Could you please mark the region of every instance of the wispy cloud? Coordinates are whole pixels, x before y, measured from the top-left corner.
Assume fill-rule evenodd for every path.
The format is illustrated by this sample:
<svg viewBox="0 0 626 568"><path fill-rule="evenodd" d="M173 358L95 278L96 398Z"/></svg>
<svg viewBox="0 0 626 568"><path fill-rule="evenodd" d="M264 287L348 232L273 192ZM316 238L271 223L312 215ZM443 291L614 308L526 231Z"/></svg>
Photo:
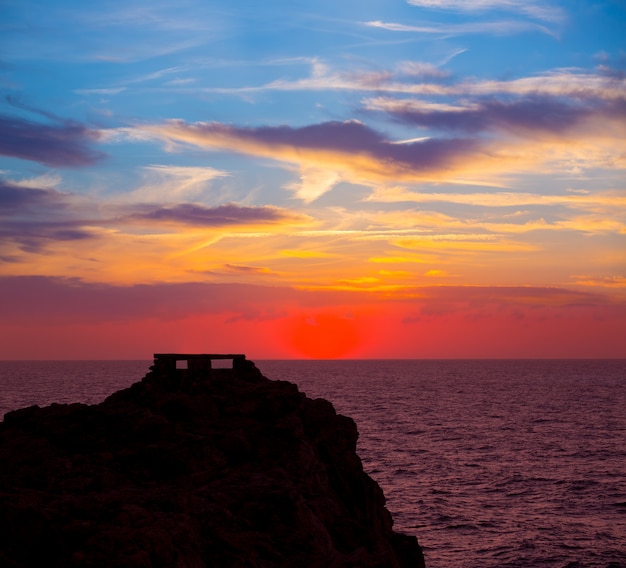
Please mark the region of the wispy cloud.
<svg viewBox="0 0 626 568"><path fill-rule="evenodd" d="M466 193L435 193L411 191L401 187L393 187L385 188L379 187L366 200L381 202L452 203L489 207L507 207L559 205L575 208L587 209L596 206L600 206L613 209L626 208L626 195L622 192L602 192L556 195L520 192L504 192L498 191L487 193L478 192Z"/></svg>
<svg viewBox="0 0 626 568"><path fill-rule="evenodd" d="M592 287L615 288L626 288L626 276L620 275L605 276L583 275L578 275L573 277L578 285L590 286Z"/></svg>
<svg viewBox="0 0 626 568"><path fill-rule="evenodd" d="M285 186L285 188L293 191L297 197L308 203L314 201L322 195L331 190L335 185L341 181L341 176L338 172L328 169L302 166L300 176L300 182L293 182Z"/></svg>
<svg viewBox="0 0 626 568"><path fill-rule="evenodd" d="M522 96L536 96L547 95L573 97L578 99L593 98L604 99L623 100L626 83L626 77L616 77L608 76L604 73L591 73L577 69L568 68L549 71L536 75L506 81L492 80L459 82L444 93L446 94L467 95L475 96L495 94L508 94Z"/></svg>
<svg viewBox="0 0 626 568"><path fill-rule="evenodd" d="M209 87L193 89L195 92L248 95L268 91L340 91L373 92L378 96L385 94L437 97L486 97L496 95L507 95L535 97L547 96L566 97L581 100L588 99L623 100L626 89L626 77L622 74L612 74L605 71L592 72L573 68L560 68L541 73L508 80L476 79L456 80L433 73L423 78L428 80L416 81L410 76L408 81L405 67L401 65L394 71L381 71L375 72L360 70L347 71L336 69L319 59L314 59L311 63L309 76L297 79L279 79L260 85L248 85L237 87Z"/></svg>
<svg viewBox="0 0 626 568"><path fill-rule="evenodd" d="M79 13L76 18L92 28L111 27L138 29L158 30L162 32L173 31L186 33L192 32L208 32L216 29L217 14L213 11L214 18L200 17L191 17L188 10L181 10L179 5L169 2L161 2L157 1L149 3L137 2L114 2L104 10L102 6L94 5L92 10ZM201 5L196 5L194 13L204 12L205 17L210 15L203 10Z"/></svg>
<svg viewBox="0 0 626 568"><path fill-rule="evenodd" d="M157 45L144 45L137 43L132 46L127 46L123 48L114 46L109 46L97 50L90 58L99 61L114 63L135 63L167 56L171 56L180 52L196 47L202 43L200 40L192 40L186 39Z"/></svg>
<svg viewBox="0 0 626 568"><path fill-rule="evenodd" d="M86 88L74 89L74 93L87 96L96 95L113 96L128 91L130 87L138 84L155 81L169 75L186 71L190 68L183 66L178 66L161 69L150 73L128 78L120 79L115 86L107 87ZM165 84L183 84L194 81L194 79L174 79Z"/></svg>
<svg viewBox="0 0 626 568"><path fill-rule="evenodd" d="M81 95L101 95L108 96L120 94L126 90L126 87L111 87L107 88L93 88L75 89L74 93Z"/></svg>
<svg viewBox="0 0 626 568"><path fill-rule="evenodd" d="M179 203L186 200L199 201L206 197L212 181L229 176L228 172L209 167L199 167L164 165L149 165L142 168L144 183L139 187L122 195L117 196L117 201L124 202L167 203Z"/></svg>
<svg viewBox="0 0 626 568"><path fill-rule="evenodd" d="M626 195L620 192L599 192L589 193L577 192L573 194L557 195L548 195L540 193L510 192L497 191L490 193L473 192L469 193L435 193L411 191L401 187L382 188L376 189L367 199L371 201L392 202L437 203L435 202L462 203L468 205L479 205L485 207L517 207L531 205L565 205L572 207L588 208L594 206L601 206L611 208L617 208L626 207Z"/></svg>
<svg viewBox="0 0 626 568"><path fill-rule="evenodd" d="M449 76L449 72L446 71L437 66L430 63L418 61L404 61L398 65L399 72L406 75L414 77L426 77L445 78Z"/></svg>
<svg viewBox="0 0 626 568"><path fill-rule="evenodd" d="M418 7L423 8L453 11L472 12L492 10L505 10L518 12L537 19L554 22L561 21L564 17L564 13L562 9L545 2L541 2L530 0L407 0L408 4Z"/></svg>
<svg viewBox="0 0 626 568"><path fill-rule="evenodd" d="M462 23L456 24L444 24L412 25L391 22L373 21L363 22L367 26L397 32L428 34L444 34L448 35L481 34L507 35L532 31L538 31L550 35L554 34L544 26L531 22L504 20L502 21Z"/></svg>
<svg viewBox="0 0 626 568"><path fill-rule="evenodd" d="M384 111L392 114L415 113L415 114L433 112L449 113L456 112L466 112L470 110L475 110L479 108L478 104L465 101L460 104L454 104L442 102L432 102L421 99L401 99L390 97L375 97L362 99L363 106L366 110L375 111Z"/></svg>

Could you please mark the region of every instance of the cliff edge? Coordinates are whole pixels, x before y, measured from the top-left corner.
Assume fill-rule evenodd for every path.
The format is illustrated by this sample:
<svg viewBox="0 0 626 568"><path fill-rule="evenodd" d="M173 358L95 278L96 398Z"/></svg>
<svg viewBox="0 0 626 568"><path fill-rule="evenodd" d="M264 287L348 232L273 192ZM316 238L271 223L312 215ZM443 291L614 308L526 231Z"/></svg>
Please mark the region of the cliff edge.
<svg viewBox="0 0 626 568"><path fill-rule="evenodd" d="M252 362L244 359L228 370L214 369L198 373L153 367L143 380L95 405L74 404L27 408L6 414L0 432L0 565L10 568L33 566L64 567L274 567L355 567L423 568L424 560L416 538L394 533L381 488L366 474L356 453L357 429L352 419L337 414L327 400L307 398L294 384L266 379Z"/></svg>

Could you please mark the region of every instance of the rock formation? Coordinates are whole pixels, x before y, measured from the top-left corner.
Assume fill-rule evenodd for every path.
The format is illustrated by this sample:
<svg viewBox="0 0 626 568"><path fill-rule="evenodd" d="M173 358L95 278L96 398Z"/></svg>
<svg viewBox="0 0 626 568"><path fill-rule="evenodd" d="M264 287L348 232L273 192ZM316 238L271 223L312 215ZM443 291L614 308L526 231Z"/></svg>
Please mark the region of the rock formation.
<svg viewBox="0 0 626 568"><path fill-rule="evenodd" d="M155 365L143 380L93 406L82 404L35 406L8 413L0 425L0 565L9 568L40 566L53 567L269 567L424 567L422 554L415 537L394 533L381 488L364 472L356 452L357 430L353 420L338 414L327 400L307 398L294 384L266 379L250 361L242 359L230 370L213 369L202 373L168 370Z"/></svg>

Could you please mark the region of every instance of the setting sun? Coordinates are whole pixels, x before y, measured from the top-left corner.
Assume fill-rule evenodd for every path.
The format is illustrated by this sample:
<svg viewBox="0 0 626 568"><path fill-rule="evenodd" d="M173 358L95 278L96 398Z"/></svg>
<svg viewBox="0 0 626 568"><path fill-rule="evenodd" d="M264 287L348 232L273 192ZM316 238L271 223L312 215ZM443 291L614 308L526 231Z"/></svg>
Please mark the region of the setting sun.
<svg viewBox="0 0 626 568"><path fill-rule="evenodd" d="M350 316L345 316L329 313L318 313L311 315L302 315L291 321L288 327L288 340L289 346L294 352L294 356L315 359L332 359L341 358L351 354L359 344L359 335L355 319Z"/></svg>

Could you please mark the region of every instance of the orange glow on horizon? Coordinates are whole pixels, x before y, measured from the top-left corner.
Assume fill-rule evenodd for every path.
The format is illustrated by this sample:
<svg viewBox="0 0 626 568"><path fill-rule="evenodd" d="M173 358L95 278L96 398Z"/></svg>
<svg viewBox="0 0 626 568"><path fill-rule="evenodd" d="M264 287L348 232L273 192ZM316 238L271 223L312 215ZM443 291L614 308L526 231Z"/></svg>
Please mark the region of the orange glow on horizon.
<svg viewBox="0 0 626 568"><path fill-rule="evenodd" d="M358 325L356 318L329 313L318 313L313 315L301 315L290 321L287 330L287 345L297 356L311 359L338 359L351 354L359 347L360 337Z"/></svg>

